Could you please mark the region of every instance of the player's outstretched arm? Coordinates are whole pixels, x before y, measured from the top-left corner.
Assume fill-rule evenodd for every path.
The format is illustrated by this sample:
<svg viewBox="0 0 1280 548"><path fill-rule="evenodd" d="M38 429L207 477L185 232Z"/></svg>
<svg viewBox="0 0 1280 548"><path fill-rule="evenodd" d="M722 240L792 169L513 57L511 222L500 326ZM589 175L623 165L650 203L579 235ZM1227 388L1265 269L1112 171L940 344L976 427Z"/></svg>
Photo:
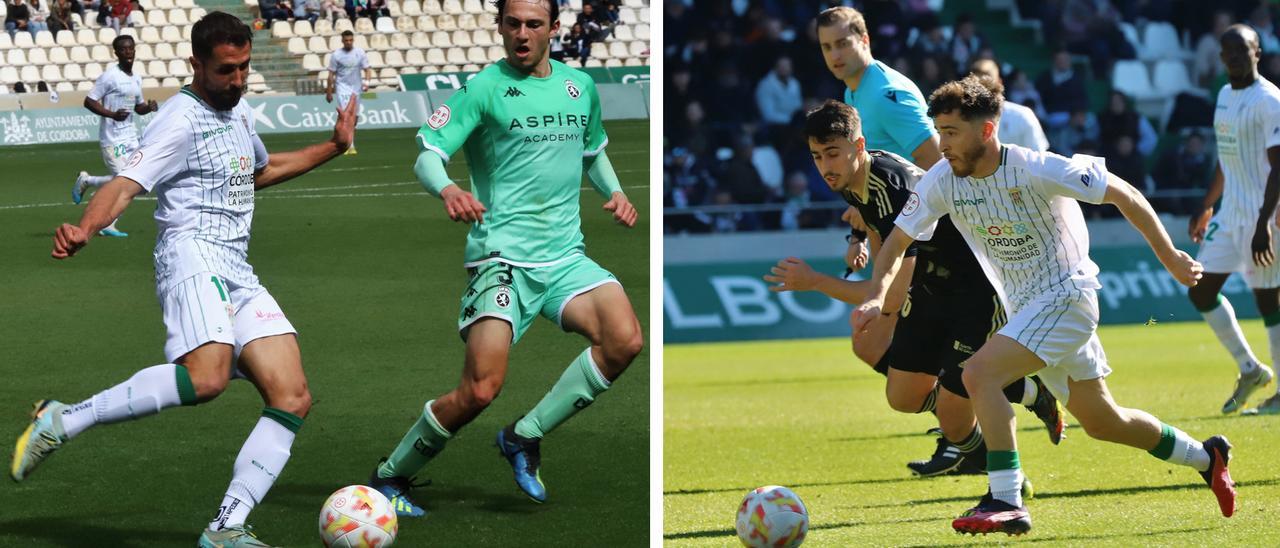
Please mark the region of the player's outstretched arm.
<svg viewBox="0 0 1280 548"><path fill-rule="evenodd" d="M884 242L874 261L873 277L869 291L870 297L853 312L854 324L858 332L865 331L873 321L880 319L879 317L892 315L892 309L884 306L890 287L894 284L904 262L904 253L914 240L899 228L895 228Z"/></svg>
<svg viewBox="0 0 1280 548"><path fill-rule="evenodd" d="M86 245L91 237L122 214L135 196L142 192L143 188L132 180L125 177L116 176L97 191L89 201L78 225L64 223L55 231L53 248L51 256L56 259L67 259Z"/></svg>
<svg viewBox="0 0 1280 548"><path fill-rule="evenodd" d="M816 290L832 298L851 304L859 304L867 299L870 282L865 280L851 281L817 272L803 260L795 257L789 257L779 261L763 279L771 284L769 288L772 292L803 291Z"/></svg>
<svg viewBox="0 0 1280 548"><path fill-rule="evenodd" d="M1134 186L1111 173L1108 177L1103 203L1114 204L1132 225L1141 233L1166 269L1182 284L1190 287L1196 285L1201 276L1203 270L1202 266L1185 252L1176 248L1146 198Z"/></svg>
<svg viewBox="0 0 1280 548"><path fill-rule="evenodd" d="M343 153L349 148L353 140L358 110L358 100L353 98L346 106L338 111L338 117L334 127L333 135L330 140L293 151L270 154L267 166L255 174L255 189L261 189L281 183L301 175Z"/></svg>

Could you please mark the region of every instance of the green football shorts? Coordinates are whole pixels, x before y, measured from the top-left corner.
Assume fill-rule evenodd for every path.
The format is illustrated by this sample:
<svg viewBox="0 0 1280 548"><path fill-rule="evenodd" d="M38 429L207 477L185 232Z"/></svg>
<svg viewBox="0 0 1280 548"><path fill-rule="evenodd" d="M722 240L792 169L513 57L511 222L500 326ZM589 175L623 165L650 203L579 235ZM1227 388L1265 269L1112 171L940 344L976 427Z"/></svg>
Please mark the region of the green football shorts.
<svg viewBox="0 0 1280 548"><path fill-rule="evenodd" d="M575 297L607 283L619 283L614 275L583 254L578 254L552 265L539 267L521 267L495 261L488 262L468 269L470 279L461 299L461 307L458 323L460 335L465 341L470 325L482 318L491 317L505 320L511 325L513 333L512 345L519 340L539 314L561 326L561 316L567 304Z"/></svg>

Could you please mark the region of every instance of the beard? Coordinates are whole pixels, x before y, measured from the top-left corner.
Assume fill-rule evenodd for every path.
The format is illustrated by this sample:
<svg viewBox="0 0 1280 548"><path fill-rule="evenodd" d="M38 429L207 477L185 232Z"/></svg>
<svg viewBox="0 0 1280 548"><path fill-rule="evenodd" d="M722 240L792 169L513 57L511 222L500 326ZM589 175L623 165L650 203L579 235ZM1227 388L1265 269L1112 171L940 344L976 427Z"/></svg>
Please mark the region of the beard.
<svg viewBox="0 0 1280 548"><path fill-rule="evenodd" d="M972 175L977 162L982 157L983 151L982 143L976 143L972 148L962 151L957 157L955 161L950 162L954 175L958 177L968 177Z"/></svg>
<svg viewBox="0 0 1280 548"><path fill-rule="evenodd" d="M209 96L210 105L217 110L226 111L233 109L239 102L243 95L244 89L239 87L232 87L219 91L206 90Z"/></svg>

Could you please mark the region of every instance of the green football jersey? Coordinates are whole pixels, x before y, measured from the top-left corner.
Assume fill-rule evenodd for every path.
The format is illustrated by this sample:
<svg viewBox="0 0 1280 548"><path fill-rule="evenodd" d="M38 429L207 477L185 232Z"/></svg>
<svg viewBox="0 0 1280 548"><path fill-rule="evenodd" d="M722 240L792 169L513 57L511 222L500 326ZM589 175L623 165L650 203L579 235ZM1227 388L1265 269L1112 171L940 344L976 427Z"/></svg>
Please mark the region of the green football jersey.
<svg viewBox="0 0 1280 548"><path fill-rule="evenodd" d="M434 112L416 135L419 145L440 155L446 163L460 147L464 150L469 167L472 193L486 207L483 223L473 224L468 235L465 256L467 267L494 259L519 266L535 266L557 261L585 249L579 218L579 199L583 176L583 158L600 154L608 142L602 123L600 101L593 79L585 73L552 59L550 76L541 79L518 72L502 60L487 66Z"/></svg>

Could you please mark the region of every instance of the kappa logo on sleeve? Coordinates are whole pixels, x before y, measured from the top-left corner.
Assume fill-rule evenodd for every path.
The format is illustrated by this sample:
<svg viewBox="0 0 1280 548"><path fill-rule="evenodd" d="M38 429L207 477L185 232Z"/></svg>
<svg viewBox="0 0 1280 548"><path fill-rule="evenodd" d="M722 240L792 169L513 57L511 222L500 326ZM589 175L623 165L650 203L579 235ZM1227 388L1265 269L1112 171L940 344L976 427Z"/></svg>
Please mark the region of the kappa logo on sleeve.
<svg viewBox="0 0 1280 548"><path fill-rule="evenodd" d="M129 157L126 168L131 168L135 167L141 163L143 157L143 153L141 150L137 150Z"/></svg>
<svg viewBox="0 0 1280 548"><path fill-rule="evenodd" d="M442 105L428 118L427 125L434 130L438 130L446 125L450 121L451 111L448 105Z"/></svg>
<svg viewBox="0 0 1280 548"><path fill-rule="evenodd" d="M909 216L913 214L918 210L920 203L919 195L914 192L912 192L901 210L901 215L905 216Z"/></svg>

